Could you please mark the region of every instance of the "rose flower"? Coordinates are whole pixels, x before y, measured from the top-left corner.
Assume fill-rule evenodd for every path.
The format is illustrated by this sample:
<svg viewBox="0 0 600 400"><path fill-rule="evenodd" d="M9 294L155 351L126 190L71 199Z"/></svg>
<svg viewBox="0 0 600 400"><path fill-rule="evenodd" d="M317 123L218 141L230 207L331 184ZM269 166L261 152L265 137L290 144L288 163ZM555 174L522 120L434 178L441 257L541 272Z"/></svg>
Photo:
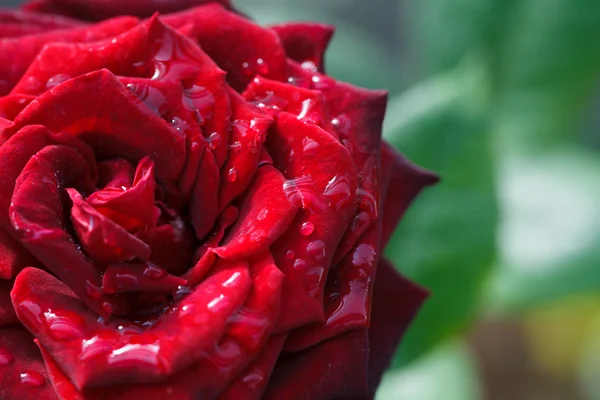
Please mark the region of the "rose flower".
<svg viewBox="0 0 600 400"><path fill-rule="evenodd" d="M322 56L333 29L327 25L299 23L262 28L234 11L228 3L199 4L207 1L42 0L30 3L21 10L0 11L0 251L0 399L364 399L372 397L400 337L424 299L426 292L399 276L380 255L397 222L413 198L437 177L413 165L380 140L387 93L362 89L332 79L323 73Z"/></svg>

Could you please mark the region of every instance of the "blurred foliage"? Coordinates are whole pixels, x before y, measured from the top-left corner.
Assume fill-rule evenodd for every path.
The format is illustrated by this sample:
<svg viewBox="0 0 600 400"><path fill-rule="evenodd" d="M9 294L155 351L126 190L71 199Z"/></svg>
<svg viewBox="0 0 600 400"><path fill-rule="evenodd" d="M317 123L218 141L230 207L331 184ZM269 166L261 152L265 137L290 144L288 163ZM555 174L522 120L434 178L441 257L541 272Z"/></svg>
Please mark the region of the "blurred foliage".
<svg viewBox="0 0 600 400"><path fill-rule="evenodd" d="M473 362L467 346L461 342L451 342L441 347L437 348L413 364L409 371L394 371L386 375L377 393L376 400L460 400L480 398L479 379L476 366Z"/></svg>

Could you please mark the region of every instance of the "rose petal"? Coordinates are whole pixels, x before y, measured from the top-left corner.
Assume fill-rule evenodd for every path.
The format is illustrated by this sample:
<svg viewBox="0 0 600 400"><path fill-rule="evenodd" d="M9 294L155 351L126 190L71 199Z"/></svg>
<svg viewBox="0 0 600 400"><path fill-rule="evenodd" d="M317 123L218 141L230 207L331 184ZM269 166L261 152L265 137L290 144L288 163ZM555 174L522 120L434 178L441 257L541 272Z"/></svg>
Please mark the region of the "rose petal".
<svg viewBox="0 0 600 400"><path fill-rule="evenodd" d="M19 94L14 95L8 95L0 98L0 117L5 118L9 120L14 120L23 109L33 101L37 98L34 96Z"/></svg>
<svg viewBox="0 0 600 400"><path fill-rule="evenodd" d="M185 157L185 139L158 117L138 98L122 85L116 77L107 70L101 70L69 80L42 94L17 117L13 125L4 131L2 136L5 140L22 127L29 125L42 124L54 132L64 131L85 141L94 149L97 156L101 158L125 158L135 163L139 162L145 155L151 155L155 165L158 181L173 181L177 179L183 168Z"/></svg>
<svg viewBox="0 0 600 400"><path fill-rule="evenodd" d="M73 203L71 211L71 220L80 243L83 249L98 263L104 263L130 260L134 258L138 258L142 260L148 260L151 254L149 246L100 213L84 200L80 194L74 189L66 189Z"/></svg>
<svg viewBox="0 0 600 400"><path fill-rule="evenodd" d="M23 327L2 327L0 331L0 382L0 399L25 399L56 400L57 398L48 380L48 376L40 353L33 342L34 338Z"/></svg>
<svg viewBox="0 0 600 400"><path fill-rule="evenodd" d="M337 140L316 125L304 123L291 114L283 112L278 116L276 123L267 138L267 148L274 159L274 164L288 180L285 185L284 189L291 200L301 202L303 210L299 213L284 235L272 248L278 265L287 276L283 293L283 309L280 323L279 332L309 323L323 320L323 289L334 252L352 217L356 211L354 196L356 189L356 170L349 153ZM328 191L330 187L342 183L346 189L342 196ZM315 144L305 151L305 141L307 137Z"/></svg>
<svg viewBox="0 0 600 400"><path fill-rule="evenodd" d="M61 199L60 186L73 187L91 191L94 186L85 161L79 153L68 146L47 146L33 156L24 168L16 182L9 211L11 222L20 242L48 268L70 286L87 305L101 315L108 314L101 296L94 296L86 289L90 286L100 287L100 277L95 267L81 252L75 245L73 240L66 230L65 215Z"/></svg>
<svg viewBox="0 0 600 400"><path fill-rule="evenodd" d="M69 18L57 15L52 15L31 11L26 11L15 9L2 9L0 12L0 25L7 23L23 25L23 24L36 26L46 30L62 28L72 28L85 24L84 22Z"/></svg>
<svg viewBox="0 0 600 400"><path fill-rule="evenodd" d="M152 326L143 331L118 332L116 328L100 323L94 313L90 312L64 284L43 271L29 268L19 274L11 295L15 309L20 320L40 341L60 367L70 378L78 389L125 383L145 383L161 381L173 374L193 364L223 335L229 318L247 299L251 285L247 263L223 263L186 298L179 303L177 308L162 317Z"/></svg>
<svg viewBox="0 0 600 400"><path fill-rule="evenodd" d="M197 179L189 206L189 212L194 230L197 238L201 240L211 231L218 216L218 190L220 177L218 166L213 153L205 150L201 163Z"/></svg>
<svg viewBox="0 0 600 400"><path fill-rule="evenodd" d="M227 161L221 170L221 185L219 189L219 210L223 210L230 202L245 191L252 180L257 169L261 149L265 140L268 130L272 123L272 119L267 116L261 111L245 102L241 96L230 90L233 111L232 120L232 129L230 135L229 149Z"/></svg>
<svg viewBox="0 0 600 400"><path fill-rule="evenodd" d="M102 289L104 293L110 294L130 292L162 292L171 293L176 291L178 287L186 284L185 280L169 274L164 270L151 264L143 265L131 263L120 263L109 265L103 276L102 285Z"/></svg>
<svg viewBox="0 0 600 400"><path fill-rule="evenodd" d="M244 92L243 95L246 100L251 101L268 111L272 110L277 113L279 111L286 111L297 116L299 120L311 122L322 127L325 127L325 121L329 119L326 115L323 105L323 97L320 91L306 89L293 86L289 84L274 81L263 78L259 76L253 79ZM309 142L305 145L309 147L312 143Z"/></svg>
<svg viewBox="0 0 600 400"><path fill-rule="evenodd" d="M257 358L220 396L220 400L259 400L262 396L265 390L272 372L279 356L287 335L285 333L272 336L266 346Z"/></svg>
<svg viewBox="0 0 600 400"><path fill-rule="evenodd" d="M10 291L12 288L14 282L12 280L8 280L0 279L0 327L5 326L12 325L18 322L10 297Z"/></svg>
<svg viewBox="0 0 600 400"><path fill-rule="evenodd" d="M227 259L242 259L253 256L259 252L266 249L285 233L297 214L300 204L290 202L284 189L285 179L279 171L273 167L266 165L259 169L241 204L240 216L225 240L224 244L213 250L219 257Z"/></svg>
<svg viewBox="0 0 600 400"><path fill-rule="evenodd" d="M0 228L0 280L14 278L23 269L28 266L39 266L39 262L35 259L31 253L18 242L8 233L4 229Z"/></svg>
<svg viewBox="0 0 600 400"><path fill-rule="evenodd" d="M424 187L437 183L439 179L436 175L417 166L412 163L385 142L382 147L382 162L392 164L389 169L390 175L389 179L386 183L383 199L382 232L382 248L384 248L388 242L396 227L398 222L410 204Z"/></svg>
<svg viewBox="0 0 600 400"><path fill-rule="evenodd" d="M324 69L323 64L325 51L334 32L334 26L316 23L285 23L269 27L274 30L281 39L288 57L300 63L307 61L311 63L322 73Z"/></svg>
<svg viewBox="0 0 600 400"><path fill-rule="evenodd" d="M369 352L369 341L366 329L359 329L335 337L301 352L288 354L281 357L275 368L263 399L268 400L282 400L296 398L301 393L303 398L314 400L325 400L367 395L369 390L368 376Z"/></svg>
<svg viewBox="0 0 600 400"><path fill-rule="evenodd" d="M129 29L137 23L137 19L132 17L121 17L98 24L76 28L61 29L20 37L0 40L0 75L2 79L0 83L0 95L4 95L10 92L13 87L25 72L38 53L46 44L54 42L87 42L110 37ZM46 83L33 80L27 83L33 87L40 87Z"/></svg>
<svg viewBox="0 0 600 400"><path fill-rule="evenodd" d="M154 204L155 185L154 172L154 165L149 156L145 156L140 162L135 173L133 183L131 187L124 190L120 188L108 188L94 192L88 197L87 202L98 211L128 231L131 232L148 229L155 227L161 212Z"/></svg>
<svg viewBox="0 0 600 400"><path fill-rule="evenodd" d="M374 394L379 384L382 374L387 368L394 354L400 339L428 295L427 291L399 275L387 260L382 259L377 269L377 275L372 303L372 312L369 330L369 344L370 348L369 361L369 379L370 393Z"/></svg>
<svg viewBox="0 0 600 400"><path fill-rule="evenodd" d="M167 2L163 0L130 0L126 3L102 0L30 0L23 8L27 10L55 13L66 15L80 19L94 21L100 20L119 15L135 15L141 17L146 17L151 15L155 12L166 13L170 13L207 3L217 2L228 8L233 8L229 0L171 0Z"/></svg>
<svg viewBox="0 0 600 400"><path fill-rule="evenodd" d="M259 26L247 20L217 4L211 4L190 9L176 14L166 15L163 19L167 24L177 28L187 25L193 26L191 37L197 40L201 48L224 70L228 73L227 78L232 87L240 93L254 76L258 74L277 80L285 80L285 53L278 37L273 31Z"/></svg>

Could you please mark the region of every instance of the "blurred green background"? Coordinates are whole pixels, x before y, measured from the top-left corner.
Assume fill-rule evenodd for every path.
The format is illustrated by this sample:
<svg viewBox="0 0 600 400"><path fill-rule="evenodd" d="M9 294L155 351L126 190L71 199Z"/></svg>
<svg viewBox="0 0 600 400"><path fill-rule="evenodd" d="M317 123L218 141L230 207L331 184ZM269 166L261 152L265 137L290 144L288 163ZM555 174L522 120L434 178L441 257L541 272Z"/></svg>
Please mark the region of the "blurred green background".
<svg viewBox="0 0 600 400"><path fill-rule="evenodd" d="M236 0L236 4L260 22L271 23L292 20L317 20L338 26L327 56L327 70L334 77L369 87L390 89L391 97L384 137L418 163L441 174L443 182L420 197L397 231L386 253L404 274L432 289L433 294L403 343L377 395L377 400L459 400L498 399L557 400L600 399L600 182L600 0Z"/></svg>
<svg viewBox="0 0 600 400"><path fill-rule="evenodd" d="M368 87L390 89L391 98L384 137L418 163L439 173L444 181L422 195L407 214L386 252L400 271L432 290L433 294L404 341L377 395L377 400L597 400L600 395L600 205L600 0L235 0L239 7L263 24L300 19L336 24L337 32L327 55L328 72L337 78ZM18 0L1 0L2 5L15 5Z"/></svg>

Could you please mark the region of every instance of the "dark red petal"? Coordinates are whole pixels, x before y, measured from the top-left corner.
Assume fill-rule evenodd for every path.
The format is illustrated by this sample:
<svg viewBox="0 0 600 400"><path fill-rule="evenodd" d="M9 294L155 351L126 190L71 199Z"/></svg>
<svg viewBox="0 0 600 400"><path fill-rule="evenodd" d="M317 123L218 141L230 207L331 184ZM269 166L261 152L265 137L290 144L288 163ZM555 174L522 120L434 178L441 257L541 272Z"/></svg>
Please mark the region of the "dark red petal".
<svg viewBox="0 0 600 400"><path fill-rule="evenodd" d="M233 8L229 0L171 0L167 1L161 0L129 0L125 3L109 0L31 0L23 8L27 10L61 14L84 20L95 21L104 19L120 15L133 15L141 17L147 17L156 12L165 13L170 13L196 6L208 3L216 2L230 9Z"/></svg>
<svg viewBox="0 0 600 400"><path fill-rule="evenodd" d="M19 115L12 126L4 131L2 136L5 140L22 127L29 125L41 124L56 132L64 131L85 141L92 147L99 158L125 158L135 163L139 162L145 155L151 155L155 164L157 179L161 181L175 181L181 173L185 160L185 138L167 124L164 120L157 116L137 97L121 84L113 74L106 70L101 70L69 80L42 94Z"/></svg>
<svg viewBox="0 0 600 400"><path fill-rule="evenodd" d="M101 188L109 187L116 188L127 188L131 187L136 169L131 163L124 159L113 159L109 160L98 162L99 177L98 178L98 186Z"/></svg>
<svg viewBox="0 0 600 400"><path fill-rule="evenodd" d="M265 390L282 348L288 334L284 333L272 336L266 346L257 358L226 390L219 398L221 400L260 400Z"/></svg>
<svg viewBox="0 0 600 400"><path fill-rule="evenodd" d="M191 200L189 206L189 212L194 230L198 239L202 239L211 231L218 216L218 190L220 178L218 166L213 153L209 151L205 151L201 163L197 180L194 187Z"/></svg>
<svg viewBox="0 0 600 400"><path fill-rule="evenodd" d="M369 377L370 393L374 394L383 373L387 368L394 354L400 339L428 295L427 291L399 275L387 260L382 259L379 265L373 293L371 323L369 329L369 344L370 348L369 363Z"/></svg>
<svg viewBox="0 0 600 400"><path fill-rule="evenodd" d="M73 204L71 211L71 221L83 250L93 258L97 263L104 263L130 260L134 258L138 258L142 260L148 260L151 254L149 246L126 231L122 227L101 214L84 200L80 194L74 189L66 189L69 195Z"/></svg>
<svg viewBox="0 0 600 400"><path fill-rule="evenodd" d="M285 179L279 171L272 166L266 165L259 169L250 187L244 196L238 221L231 229L223 245L213 250L219 257L227 259L243 259L254 255L266 249L285 233L290 226L300 206L298 202L290 202L284 189Z"/></svg>
<svg viewBox="0 0 600 400"><path fill-rule="evenodd" d="M186 271L191 265L193 254L194 234L181 218L177 218L167 224L161 225L151 230L137 232L136 237L146 243L151 249L150 262L159 266L172 274L179 275Z"/></svg>
<svg viewBox="0 0 600 400"><path fill-rule="evenodd" d="M230 317L246 300L250 292L252 282L248 273L248 263L221 263L212 275L195 288L194 292L180 302L177 307L144 330L131 330L119 332L116 327L119 321L106 325L98 321L97 315L86 308L64 284L41 270L29 268L20 273L16 281L11 296L19 319L39 340L78 389L125 383L145 383L158 382L192 365L204 355L224 334Z"/></svg>
<svg viewBox="0 0 600 400"><path fill-rule="evenodd" d="M36 26L46 30L62 28L72 28L85 24L84 22L69 18L57 15L52 15L31 11L26 11L15 9L2 9L0 12L0 25L6 23L23 25L23 24Z"/></svg>
<svg viewBox="0 0 600 400"><path fill-rule="evenodd" d="M8 280L0 279L0 327L14 324L18 322L10 297L10 292L12 288L14 282L12 280Z"/></svg>
<svg viewBox="0 0 600 400"><path fill-rule="evenodd" d="M384 248L395 229L398 222L410 204L423 188L429 185L435 184L439 179L436 175L413 164L402 155L386 143L383 143L382 150L382 162L390 166L386 170L390 172L389 178L386 182L384 194L382 198L383 203L382 224L383 222L382 235L382 248Z"/></svg>
<svg viewBox="0 0 600 400"><path fill-rule="evenodd" d="M250 105L239 95L230 89L233 113L232 118L232 128L229 139L229 148L227 160L221 170L221 185L219 191L219 210L223 210L230 202L246 190L253 178L258 166L260 151L266 138L267 132L273 120L257 108Z"/></svg>
<svg viewBox="0 0 600 400"><path fill-rule="evenodd" d="M1 327L0 332L0 398L8 400L32 399L47 400L56 400L57 398L50 384L44 363L40 354L34 343L34 337L21 327Z"/></svg>
<svg viewBox="0 0 600 400"><path fill-rule="evenodd" d="M87 289L90 285L100 287L100 277L96 268L82 253L76 246L73 239L68 233L60 186L73 187L90 191L94 188L86 163L82 156L69 146L47 146L33 156L24 168L16 182L9 211L10 218L14 229L21 243L49 269L69 285L87 305L101 315L108 314L103 307L103 296L95 296Z"/></svg>
<svg viewBox="0 0 600 400"><path fill-rule="evenodd" d="M284 189L291 200L301 202L303 209L280 240L273 247L274 255L278 265L287 276L283 293L284 299L279 331L287 330L302 325L323 320L323 289L335 250L350 221L356 210L354 195L356 191L356 169L348 151L334 138L316 125L304 123L291 114L283 112L278 117L275 126L267 137L267 148L274 159L274 164L289 181L285 184ZM305 138L310 139L313 144L306 150Z"/></svg>
<svg viewBox="0 0 600 400"><path fill-rule="evenodd" d="M0 40L0 75L2 79L0 83L0 95L8 94L27 69L38 53L46 44L56 42L89 42L113 36L133 27L137 22L137 18L129 17L121 17L98 24L74 28L56 30L15 38ZM28 83L32 86L42 87L46 82L37 82L33 79Z"/></svg>
<svg viewBox="0 0 600 400"><path fill-rule="evenodd" d="M190 36L198 41L201 48L224 70L228 73L227 78L229 82L236 91L241 92L254 76L258 74L277 80L284 80L286 67L285 52L277 35L272 31L262 27L216 4L193 8L179 13L163 16L164 22L176 28L187 25L194 26Z"/></svg>
<svg viewBox="0 0 600 400"><path fill-rule="evenodd" d="M301 352L283 355L275 367L263 399L268 400L284 400L298 398L299 393L303 398L313 400L326 400L366 395L369 389L368 377L369 373L369 341L366 329L359 329L335 337Z"/></svg>
<svg viewBox="0 0 600 400"><path fill-rule="evenodd" d="M145 156L139 163L135 174L132 186L124 190L120 188L109 188L97 191L91 194L87 199L88 203L101 213L130 232L134 232L155 227L161 212L154 204L155 186L154 169L154 165L149 156Z"/></svg>
<svg viewBox="0 0 600 400"><path fill-rule="evenodd" d="M169 274L164 270L151 264L117 263L119 264L110 264L104 273L102 284L102 289L104 293L112 294L130 292L161 292L172 293L176 291L178 287L186 284L185 280Z"/></svg>
<svg viewBox="0 0 600 400"><path fill-rule="evenodd" d="M324 68L323 64L325 51L334 32L334 26L316 23L286 23L269 27L274 30L281 39L288 57L300 63L307 61L313 63L318 70L322 73Z"/></svg>

